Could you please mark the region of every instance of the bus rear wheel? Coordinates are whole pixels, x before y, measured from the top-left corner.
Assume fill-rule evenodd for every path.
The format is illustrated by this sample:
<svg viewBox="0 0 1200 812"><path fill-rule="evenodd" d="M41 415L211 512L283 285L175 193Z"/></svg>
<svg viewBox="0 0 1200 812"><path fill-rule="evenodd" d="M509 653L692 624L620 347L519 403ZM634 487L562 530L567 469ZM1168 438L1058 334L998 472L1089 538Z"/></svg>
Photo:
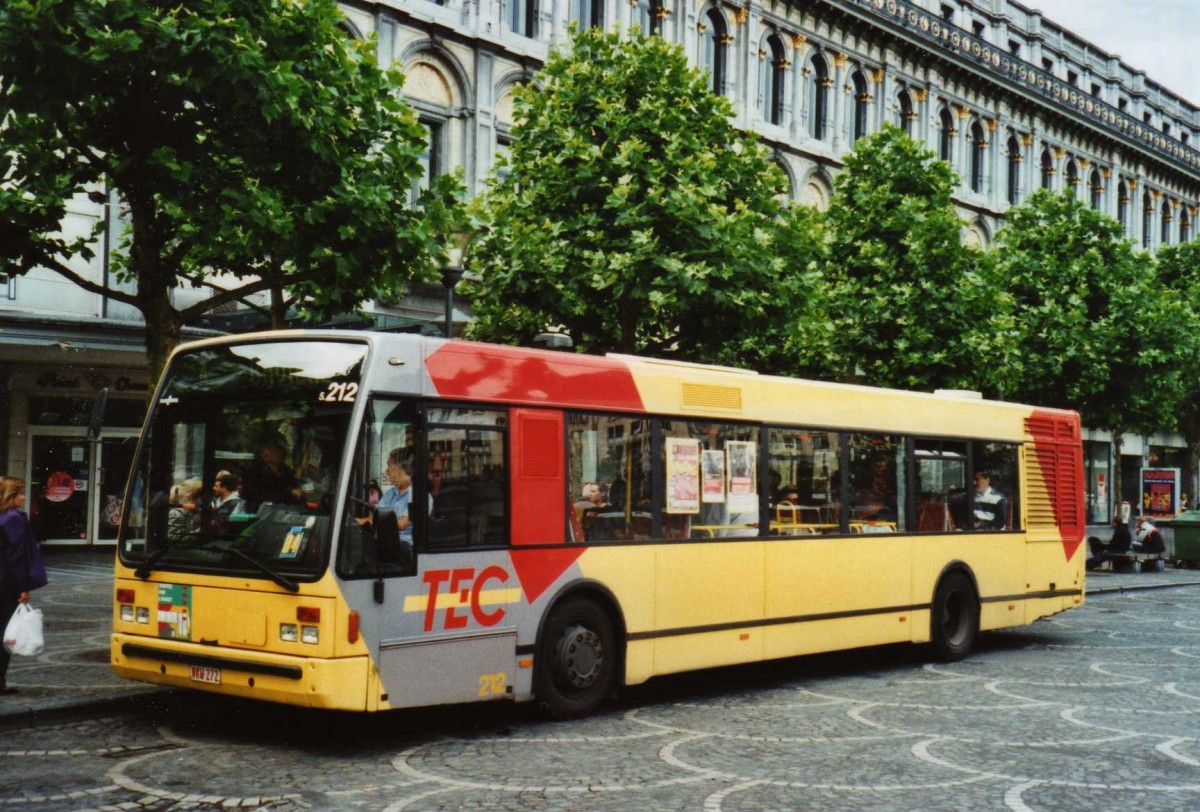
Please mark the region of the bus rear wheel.
<svg viewBox="0 0 1200 812"><path fill-rule="evenodd" d="M961 660L969 653L978 634L980 609L978 599L970 579L963 572L950 572L939 583L933 602L931 621L931 645L937 658L947 662Z"/></svg>
<svg viewBox="0 0 1200 812"><path fill-rule="evenodd" d="M552 610L539 643L535 665L535 693L543 708L556 718L573 718L590 714L604 701L613 686L617 656L613 624L604 610L594 601L584 598L571 598Z"/></svg>

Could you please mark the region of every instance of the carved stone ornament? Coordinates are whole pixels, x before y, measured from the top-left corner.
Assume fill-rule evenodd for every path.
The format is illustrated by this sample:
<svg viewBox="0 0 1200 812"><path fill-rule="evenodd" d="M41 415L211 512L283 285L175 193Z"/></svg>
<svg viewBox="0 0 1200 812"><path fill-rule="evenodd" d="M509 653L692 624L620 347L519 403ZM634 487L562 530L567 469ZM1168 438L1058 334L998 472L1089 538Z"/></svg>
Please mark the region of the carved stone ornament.
<svg viewBox="0 0 1200 812"><path fill-rule="evenodd" d="M800 34L793 34L791 37L791 43L793 48L799 51L803 52L807 45L807 36Z"/></svg>
<svg viewBox="0 0 1200 812"><path fill-rule="evenodd" d="M748 20L749 16L749 10L746 8L740 8L735 12L734 19L736 24L741 25L745 24Z"/></svg>

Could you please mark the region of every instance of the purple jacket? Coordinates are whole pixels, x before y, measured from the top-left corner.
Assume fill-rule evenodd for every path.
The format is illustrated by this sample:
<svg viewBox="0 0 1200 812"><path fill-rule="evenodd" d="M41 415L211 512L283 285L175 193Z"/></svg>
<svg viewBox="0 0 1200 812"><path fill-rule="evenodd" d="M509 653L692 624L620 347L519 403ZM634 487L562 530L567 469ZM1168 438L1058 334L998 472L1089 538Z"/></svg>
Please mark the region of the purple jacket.
<svg viewBox="0 0 1200 812"><path fill-rule="evenodd" d="M47 584L45 567L39 546L25 514L16 509L0 512L0 594L15 594L36 589Z"/></svg>

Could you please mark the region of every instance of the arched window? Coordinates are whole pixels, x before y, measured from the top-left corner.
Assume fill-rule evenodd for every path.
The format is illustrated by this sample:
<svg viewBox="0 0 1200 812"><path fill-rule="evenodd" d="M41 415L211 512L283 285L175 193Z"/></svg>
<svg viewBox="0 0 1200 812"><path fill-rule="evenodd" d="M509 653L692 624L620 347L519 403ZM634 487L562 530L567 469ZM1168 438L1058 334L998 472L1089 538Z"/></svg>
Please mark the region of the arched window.
<svg viewBox="0 0 1200 812"><path fill-rule="evenodd" d="M1122 228L1122 232L1127 235L1129 230L1129 217L1128 206L1131 200L1126 182L1122 181L1118 185L1118 197L1117 218Z"/></svg>
<svg viewBox="0 0 1200 812"><path fill-rule="evenodd" d="M1179 237L1181 243L1185 243L1191 241L1191 216L1188 207L1185 205L1181 206L1180 221L1180 233Z"/></svg>
<svg viewBox="0 0 1200 812"><path fill-rule="evenodd" d="M1073 159L1069 159L1066 166L1065 175L1067 186L1067 190L1072 196L1076 196L1077 188L1080 182L1079 172L1076 164Z"/></svg>
<svg viewBox="0 0 1200 812"><path fill-rule="evenodd" d="M868 108L871 97L866 80L860 71L855 71L852 77L854 92L853 135L852 141L856 141L863 137L867 134L868 116Z"/></svg>
<svg viewBox="0 0 1200 812"><path fill-rule="evenodd" d="M897 124L910 138L912 135L913 120L915 119L915 114L911 96L907 90L903 90L898 94L897 101Z"/></svg>
<svg viewBox="0 0 1200 812"><path fill-rule="evenodd" d="M507 16L510 29L516 33L528 37L536 37L537 7L536 0L508 0Z"/></svg>
<svg viewBox="0 0 1200 812"><path fill-rule="evenodd" d="M1171 232L1170 234L1172 220L1171 207L1169 201L1164 198L1161 208L1160 229L1160 245L1167 245L1171 244Z"/></svg>
<svg viewBox="0 0 1200 812"><path fill-rule="evenodd" d="M635 13L635 22L644 33L658 35L662 34L662 26L663 20L666 15L666 11L662 0L636 0Z"/></svg>
<svg viewBox="0 0 1200 812"><path fill-rule="evenodd" d="M777 35L772 34L765 39L764 47L760 52L760 91L764 117L767 122L778 125L783 123L785 69L787 65L783 43Z"/></svg>
<svg viewBox="0 0 1200 812"><path fill-rule="evenodd" d="M604 21L604 0L571 0L570 7L570 20L579 24L580 28L593 27L603 27Z"/></svg>
<svg viewBox="0 0 1200 812"><path fill-rule="evenodd" d="M1048 190L1051 188L1052 180L1055 170L1052 156L1049 149L1044 149L1041 156L1041 188Z"/></svg>
<svg viewBox="0 0 1200 812"><path fill-rule="evenodd" d="M1150 194L1147 190L1143 195L1143 212L1142 235L1143 247L1148 249L1151 248L1154 213L1154 204Z"/></svg>
<svg viewBox="0 0 1200 812"><path fill-rule="evenodd" d="M1021 157L1019 141L1015 135L1009 137L1007 144L1007 187L1006 200L1011 205L1018 205L1020 184L1019 180Z"/></svg>
<svg viewBox="0 0 1200 812"><path fill-rule="evenodd" d="M709 72L713 92L719 95L723 94L725 79L726 47L729 40L723 15L717 9L711 9L706 13L703 25L700 57L701 67Z"/></svg>
<svg viewBox="0 0 1200 812"><path fill-rule="evenodd" d="M976 120L971 126L969 131L970 139L970 185L973 192L982 193L984 188L985 153L987 144L982 125Z"/></svg>
<svg viewBox="0 0 1200 812"><path fill-rule="evenodd" d="M812 137L818 140L824 140L826 136L826 124L829 92L831 83L826 63L823 57L818 54L813 56L808 79L807 96L808 104L809 130Z"/></svg>
<svg viewBox="0 0 1200 812"><path fill-rule="evenodd" d="M1089 184L1089 194L1091 208L1097 211L1101 210L1102 206L1103 183L1099 170L1094 169L1091 174Z"/></svg>
<svg viewBox="0 0 1200 812"><path fill-rule="evenodd" d="M939 112L939 125L940 129L939 138L939 147L938 156L942 161L952 162L952 141L955 130L951 113L944 105Z"/></svg>

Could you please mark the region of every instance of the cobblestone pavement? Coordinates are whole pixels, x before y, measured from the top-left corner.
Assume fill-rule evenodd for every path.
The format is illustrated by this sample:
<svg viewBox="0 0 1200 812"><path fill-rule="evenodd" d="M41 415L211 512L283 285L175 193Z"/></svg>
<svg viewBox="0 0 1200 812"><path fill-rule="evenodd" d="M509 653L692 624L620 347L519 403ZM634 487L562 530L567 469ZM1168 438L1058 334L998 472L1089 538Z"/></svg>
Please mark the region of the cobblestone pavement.
<svg viewBox="0 0 1200 812"><path fill-rule="evenodd" d="M624 691L618 702L592 718L562 724L545 721L530 706L489 705L354 717L238 702L205 695L135 688L120 704L90 702L57 713L0 715L0 810L150 809L615 810L1061 810L1175 810L1200 808L1200 595L1194 571L1089 577L1089 600L1083 607L1021 629L984 635L976 652L959 664L929 665L915 646L891 647L676 676ZM12 680L26 696L41 696L63 671L81 671L96 699L113 699L88 656L76 656L104 638L107 615L99 629L79 630L86 645L13 666ZM71 605L107 605L112 588L97 575L91 588L52 561L51 574L64 593L45 595L49 648L57 644L51 616Z"/></svg>

